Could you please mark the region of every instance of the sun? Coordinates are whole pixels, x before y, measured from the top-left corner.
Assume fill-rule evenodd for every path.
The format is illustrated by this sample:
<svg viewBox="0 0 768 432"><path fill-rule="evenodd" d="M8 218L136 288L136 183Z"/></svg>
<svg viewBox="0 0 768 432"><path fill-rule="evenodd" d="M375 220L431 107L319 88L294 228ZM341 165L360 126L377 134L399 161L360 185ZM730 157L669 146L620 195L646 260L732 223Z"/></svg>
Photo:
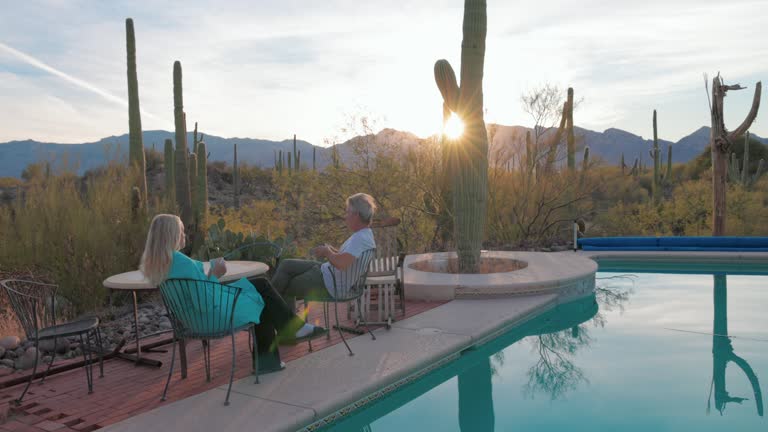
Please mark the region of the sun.
<svg viewBox="0 0 768 432"><path fill-rule="evenodd" d="M457 139L461 137L464 131L464 125L460 118L453 112L445 124L443 132L448 138L453 139Z"/></svg>

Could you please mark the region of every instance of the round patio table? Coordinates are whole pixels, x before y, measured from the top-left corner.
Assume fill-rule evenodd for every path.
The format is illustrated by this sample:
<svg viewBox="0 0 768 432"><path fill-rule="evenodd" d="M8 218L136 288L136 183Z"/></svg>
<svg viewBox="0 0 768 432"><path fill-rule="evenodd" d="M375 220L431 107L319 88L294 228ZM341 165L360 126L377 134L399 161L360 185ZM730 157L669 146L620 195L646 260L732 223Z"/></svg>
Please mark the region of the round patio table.
<svg viewBox="0 0 768 432"><path fill-rule="evenodd" d="M111 276L103 281L103 285L107 288L114 290L131 291L133 298L134 324L136 339L135 357L125 353L119 353L118 357L134 361L137 364L141 364L159 367L163 364L159 361L141 357L141 346L138 327L138 314L137 293L140 291L147 291L159 289L150 283L139 270L135 270ZM218 279L223 283L232 282L244 278L249 278L265 274L269 268L267 264L256 261L226 261L227 273ZM208 273L210 265L206 261L203 264L205 274Z"/></svg>

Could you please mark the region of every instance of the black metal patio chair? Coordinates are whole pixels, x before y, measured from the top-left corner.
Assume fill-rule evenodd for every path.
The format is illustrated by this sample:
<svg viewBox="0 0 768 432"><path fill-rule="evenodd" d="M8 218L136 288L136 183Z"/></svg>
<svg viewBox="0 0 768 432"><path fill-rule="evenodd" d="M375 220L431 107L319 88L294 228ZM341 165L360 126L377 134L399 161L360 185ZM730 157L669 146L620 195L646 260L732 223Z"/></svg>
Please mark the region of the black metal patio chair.
<svg viewBox="0 0 768 432"><path fill-rule="evenodd" d="M338 312L338 303L349 303L355 300L357 309L361 311L362 307L361 300L365 290L365 285L371 261L375 255L376 249L372 248L363 252L360 256L356 258L352 265L344 271L339 272L338 279L335 271L331 272L334 287L332 293L325 297L310 297L304 300L323 302L323 309L326 328L329 328L329 323L330 303L334 304L336 324L334 327L338 330L343 342L349 351L350 357L354 354L344 336L343 331L351 331L340 325ZM361 317L361 323L371 335L372 339L376 339L363 317ZM326 337L330 338L330 331ZM311 339L309 342L311 350Z"/></svg>
<svg viewBox="0 0 768 432"><path fill-rule="evenodd" d="M242 330L248 330L253 338L252 359L253 374L255 375L255 383L259 382L258 374L257 345L253 323L235 326L234 317L235 308L242 288L222 284L207 280L181 279L169 279L160 284L161 296L168 312L174 332L171 364L162 400L166 400L167 391L173 372L177 341L193 339L202 340L206 380L210 382L210 340L230 337L232 344L232 364L228 389L224 405L228 405L236 364L235 333Z"/></svg>
<svg viewBox="0 0 768 432"><path fill-rule="evenodd" d="M56 294L58 285L26 280L8 279L0 282L10 301L11 307L19 321L25 333L27 340L32 341L37 351L35 357L32 372L22 393L15 403L20 404L27 392L37 372L38 361L41 355L39 347L40 341L53 339L54 352L40 383L44 382L53 363L58 340L78 335L84 360L84 365L89 394L93 392L93 351L90 345L89 336L94 336L98 350L100 374L103 378L103 352L99 327L100 321L98 317L91 317L69 322L58 322L56 311Z"/></svg>

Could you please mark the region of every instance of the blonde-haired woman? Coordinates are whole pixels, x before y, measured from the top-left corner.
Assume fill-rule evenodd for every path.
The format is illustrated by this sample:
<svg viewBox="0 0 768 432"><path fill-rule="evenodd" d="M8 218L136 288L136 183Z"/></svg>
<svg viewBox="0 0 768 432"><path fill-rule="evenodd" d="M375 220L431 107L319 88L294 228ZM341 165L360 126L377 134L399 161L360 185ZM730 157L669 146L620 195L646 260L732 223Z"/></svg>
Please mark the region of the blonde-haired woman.
<svg viewBox="0 0 768 432"><path fill-rule="evenodd" d="M284 368L274 343L276 329L282 335L281 342L293 343L320 335L328 332L324 328L307 324L293 312L273 288L267 279L257 278L250 281L244 278L228 284L242 289L241 294L235 307L234 320L235 327L250 323L257 324L256 329L260 359L259 364L261 374ZM213 261L209 274L205 274L202 262L190 258L179 251L185 246L184 225L178 216L167 214L159 214L154 217L151 223L144 251L141 260L140 269L151 283L157 286L167 279L183 279L210 280L215 282L227 272L226 263L222 258Z"/></svg>

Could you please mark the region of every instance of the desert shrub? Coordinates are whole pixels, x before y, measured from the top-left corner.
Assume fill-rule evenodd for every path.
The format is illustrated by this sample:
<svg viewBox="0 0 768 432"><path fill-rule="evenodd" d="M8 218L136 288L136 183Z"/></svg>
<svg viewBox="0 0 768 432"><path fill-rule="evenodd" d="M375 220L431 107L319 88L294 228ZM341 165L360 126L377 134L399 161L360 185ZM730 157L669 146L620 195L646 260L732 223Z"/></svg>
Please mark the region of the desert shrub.
<svg viewBox="0 0 768 432"><path fill-rule="evenodd" d="M0 207L0 261L6 269L36 268L60 285L60 293L68 299L79 312L90 310L102 304L107 293L101 282L108 276L137 268L148 225L148 218L143 214L133 215L129 204L133 173L123 166L111 164L100 173L83 180L69 174L52 175L30 185L12 205Z"/></svg>

